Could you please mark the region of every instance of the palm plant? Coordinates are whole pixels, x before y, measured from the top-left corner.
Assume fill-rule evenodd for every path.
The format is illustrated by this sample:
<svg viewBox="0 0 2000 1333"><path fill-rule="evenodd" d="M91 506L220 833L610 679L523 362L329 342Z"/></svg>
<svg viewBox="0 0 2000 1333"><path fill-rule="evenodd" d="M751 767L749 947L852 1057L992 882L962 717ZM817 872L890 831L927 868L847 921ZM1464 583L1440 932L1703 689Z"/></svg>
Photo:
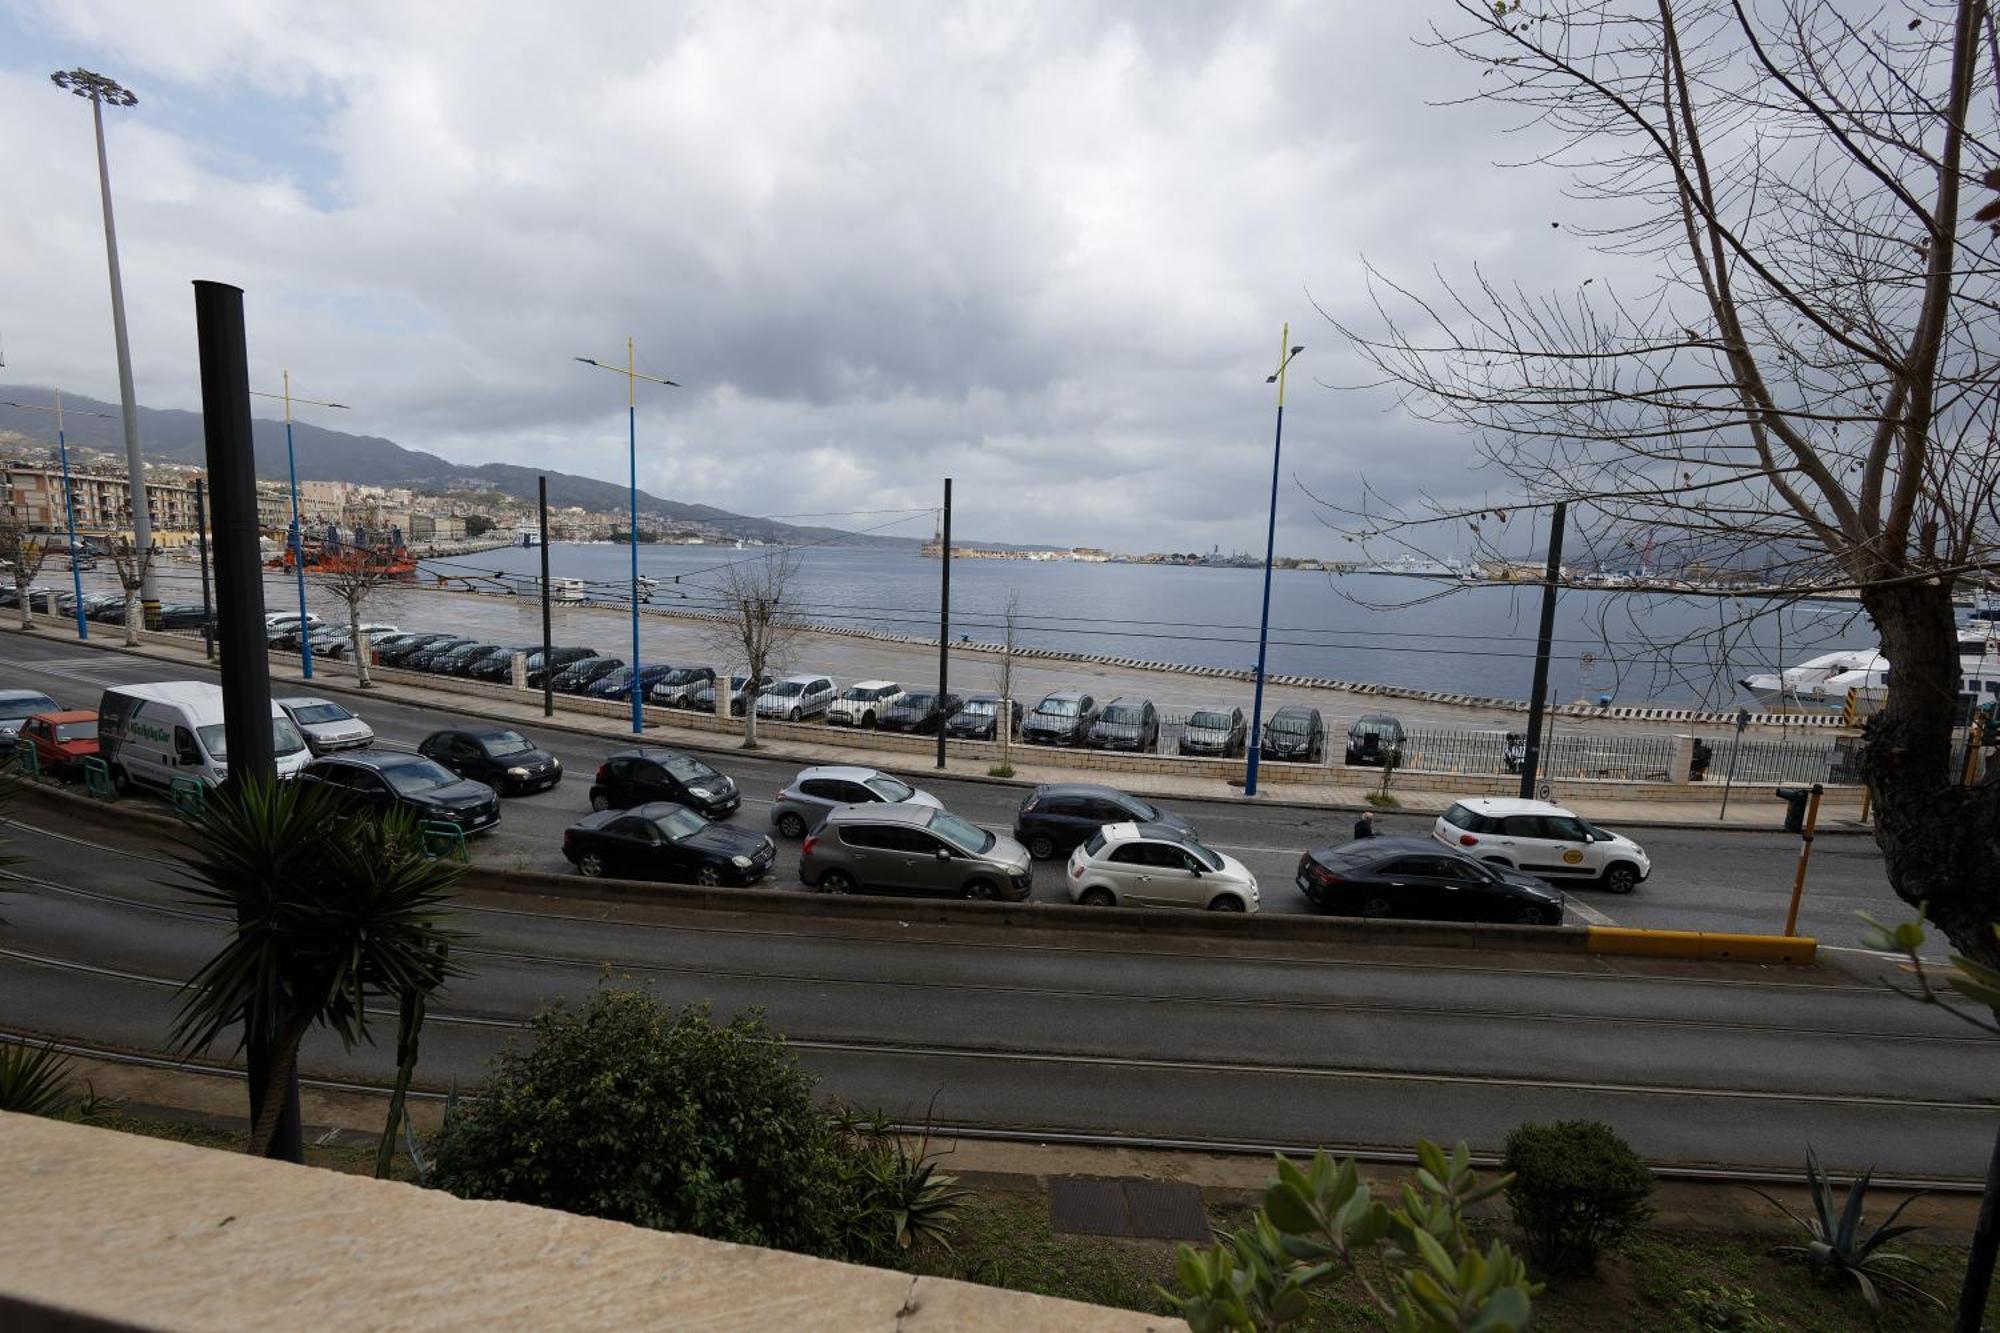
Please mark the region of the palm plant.
<svg viewBox="0 0 2000 1333"><path fill-rule="evenodd" d="M1889 1270L1891 1265L1916 1263L1908 1256L1882 1252L1880 1247L1894 1238L1923 1229L1915 1225L1893 1225L1903 1210L1924 1192L1907 1196L1882 1223L1864 1235L1864 1210L1872 1169L1853 1182L1843 1202L1835 1204L1833 1181L1820 1167L1815 1151L1807 1149L1807 1175L1812 1208L1811 1217L1801 1217L1762 1189L1753 1191L1784 1213L1808 1235L1807 1244L1779 1246L1775 1252L1805 1259L1822 1279L1845 1275L1853 1279L1878 1320L1882 1310L1877 1282L1911 1293L1944 1308L1943 1302L1913 1282Z"/></svg>
<svg viewBox="0 0 2000 1333"><path fill-rule="evenodd" d="M64 1083L69 1061L50 1044L36 1047L10 1044L0 1047L0 1111L32 1115L53 1115L62 1109L69 1099Z"/></svg>
<svg viewBox="0 0 2000 1333"><path fill-rule="evenodd" d="M184 1051L204 1050L232 1026L238 1028L238 1050L255 1042L270 1052L268 1082L259 1095L248 1151L266 1154L293 1077L302 1040L315 1025L331 1029L347 1048L371 1038L368 1001L427 993L463 969L447 960L445 950L459 934L443 925L451 888L461 872L454 863L425 857L415 825L407 816L350 815L339 792L318 785L264 780L230 785L202 808L178 858L190 873L186 884L198 902L229 910L237 924L225 945L188 981L173 1037ZM399 1065L414 1064L414 1034L399 1053Z"/></svg>

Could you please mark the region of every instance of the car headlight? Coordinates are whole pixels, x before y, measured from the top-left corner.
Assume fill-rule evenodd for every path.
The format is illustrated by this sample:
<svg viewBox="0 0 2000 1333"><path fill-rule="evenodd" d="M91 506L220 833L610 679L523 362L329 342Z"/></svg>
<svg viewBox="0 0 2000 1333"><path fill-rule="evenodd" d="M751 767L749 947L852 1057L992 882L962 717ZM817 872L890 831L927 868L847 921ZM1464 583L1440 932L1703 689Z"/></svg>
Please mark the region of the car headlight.
<svg viewBox="0 0 2000 1333"><path fill-rule="evenodd" d="M529 775L529 771L524 767L517 766L508 768L506 771L508 777L516 779L526 779Z"/></svg>
<svg viewBox="0 0 2000 1333"><path fill-rule="evenodd" d="M714 793L706 787L689 787L688 794L698 799L707 800L714 799Z"/></svg>
<svg viewBox="0 0 2000 1333"><path fill-rule="evenodd" d="M551 757L551 769L559 771L562 766L560 759L555 757Z"/></svg>
<svg viewBox="0 0 2000 1333"><path fill-rule="evenodd" d="M731 863L739 869L748 869L754 864L750 857L742 855L736 855L731 858Z"/></svg>

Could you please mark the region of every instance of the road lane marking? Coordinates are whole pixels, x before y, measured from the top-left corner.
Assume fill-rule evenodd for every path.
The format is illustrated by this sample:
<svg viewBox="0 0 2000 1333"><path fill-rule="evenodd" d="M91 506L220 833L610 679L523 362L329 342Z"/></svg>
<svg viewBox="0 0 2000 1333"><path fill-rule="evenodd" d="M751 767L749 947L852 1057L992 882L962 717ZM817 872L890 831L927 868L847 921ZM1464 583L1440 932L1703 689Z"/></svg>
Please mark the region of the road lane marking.
<svg viewBox="0 0 2000 1333"><path fill-rule="evenodd" d="M1608 927L1616 926L1617 922L1599 909L1582 902L1571 896L1565 896L1565 906L1583 920L1592 925Z"/></svg>

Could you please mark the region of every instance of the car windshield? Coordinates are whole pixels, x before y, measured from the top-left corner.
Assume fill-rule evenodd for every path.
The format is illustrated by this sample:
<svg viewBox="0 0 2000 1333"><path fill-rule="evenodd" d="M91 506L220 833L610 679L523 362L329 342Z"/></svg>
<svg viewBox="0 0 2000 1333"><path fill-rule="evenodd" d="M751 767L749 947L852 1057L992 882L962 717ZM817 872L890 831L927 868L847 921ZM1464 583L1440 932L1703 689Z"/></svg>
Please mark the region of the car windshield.
<svg viewBox="0 0 2000 1333"><path fill-rule="evenodd" d="M851 687L841 692L839 698L844 701L872 701L881 697L881 691L871 688Z"/></svg>
<svg viewBox="0 0 2000 1333"><path fill-rule="evenodd" d="M1220 712L1208 711L1199 711L1192 715L1186 725L1191 729L1229 730L1232 726L1232 721L1229 715Z"/></svg>
<svg viewBox="0 0 2000 1333"><path fill-rule="evenodd" d="M930 830L963 850L976 854L984 854L998 841L994 835L962 817L940 810L934 814L929 826Z"/></svg>
<svg viewBox="0 0 2000 1333"><path fill-rule="evenodd" d="M273 718L273 738L275 754L280 757L296 753L305 748L305 743L289 718ZM228 761L224 724L213 724L196 728L203 746L218 763Z"/></svg>
<svg viewBox="0 0 2000 1333"><path fill-rule="evenodd" d="M353 716L341 706L330 702L297 707L292 711L296 722L302 725L314 725L337 722L347 720Z"/></svg>
<svg viewBox="0 0 2000 1333"><path fill-rule="evenodd" d="M506 730L476 737L482 749L490 758L500 758L530 751L534 748L531 742L516 731Z"/></svg>
<svg viewBox="0 0 2000 1333"><path fill-rule="evenodd" d="M803 692L803 684L799 682L787 681L782 681L768 687L767 693L776 696L794 696Z"/></svg>
<svg viewBox="0 0 2000 1333"><path fill-rule="evenodd" d="M913 788L889 775L879 773L863 781L863 785L889 802L904 802L915 794Z"/></svg>
<svg viewBox="0 0 2000 1333"><path fill-rule="evenodd" d="M979 699L967 701L962 710L965 714L976 716L991 716L996 714L997 708L995 701Z"/></svg>
<svg viewBox="0 0 2000 1333"><path fill-rule="evenodd" d="M1302 715L1280 713L1272 717L1269 726L1272 731L1285 734L1304 735L1309 732L1309 717Z"/></svg>
<svg viewBox="0 0 2000 1333"><path fill-rule="evenodd" d="M98 722L94 719L81 721L57 724L55 728L55 739L60 742L64 742L94 739L98 737Z"/></svg>
<svg viewBox="0 0 2000 1333"><path fill-rule="evenodd" d="M1035 711L1039 713L1054 716L1076 716L1079 710L1078 701L1071 699L1048 698L1042 701Z"/></svg>
<svg viewBox="0 0 2000 1333"><path fill-rule="evenodd" d="M381 775L397 793L404 795L421 794L451 785L460 780L441 766L426 760L388 766L379 770Z"/></svg>
<svg viewBox="0 0 2000 1333"><path fill-rule="evenodd" d="M1219 856L1205 847L1190 842L1177 844L1192 856L1206 869L1212 872L1223 870L1223 864Z"/></svg>
<svg viewBox="0 0 2000 1333"><path fill-rule="evenodd" d="M603 675L600 683L616 686L621 686L630 683L633 674L630 667L620 667Z"/></svg>
<svg viewBox="0 0 2000 1333"><path fill-rule="evenodd" d="M1364 718L1354 724L1351 734L1358 736L1371 735L1388 738L1400 729L1400 724L1391 719L1375 718Z"/></svg>
<svg viewBox="0 0 2000 1333"><path fill-rule="evenodd" d="M1109 706L1101 715L1101 721L1116 725L1130 725L1140 723L1142 716L1142 709L1132 706Z"/></svg>
<svg viewBox="0 0 2000 1333"><path fill-rule="evenodd" d="M1105 835L1101 829L1090 837L1084 845L1085 856L1095 859L1102 851L1106 842Z"/></svg>
<svg viewBox="0 0 2000 1333"><path fill-rule="evenodd" d="M1139 798L1121 793L1115 800L1134 816L1136 822L1145 823L1161 823L1162 815L1158 808Z"/></svg>
<svg viewBox="0 0 2000 1333"><path fill-rule="evenodd" d="M720 776L715 770L698 760L686 755L677 755L664 762L665 771L675 779L684 783L693 783L715 779Z"/></svg>
<svg viewBox="0 0 2000 1333"><path fill-rule="evenodd" d="M708 828L708 822L686 809L676 809L652 822L670 841L679 842Z"/></svg>
<svg viewBox="0 0 2000 1333"><path fill-rule="evenodd" d="M683 667L671 670L662 677L662 682L672 684L685 684L696 680L705 678L699 669Z"/></svg>
<svg viewBox="0 0 2000 1333"><path fill-rule="evenodd" d="M36 713L55 710L58 706L53 699L40 695L0 701L0 718L14 719L27 717Z"/></svg>
<svg viewBox="0 0 2000 1333"><path fill-rule="evenodd" d="M928 693L909 693L902 698L895 707L902 709L921 711L927 710L933 705L935 696Z"/></svg>

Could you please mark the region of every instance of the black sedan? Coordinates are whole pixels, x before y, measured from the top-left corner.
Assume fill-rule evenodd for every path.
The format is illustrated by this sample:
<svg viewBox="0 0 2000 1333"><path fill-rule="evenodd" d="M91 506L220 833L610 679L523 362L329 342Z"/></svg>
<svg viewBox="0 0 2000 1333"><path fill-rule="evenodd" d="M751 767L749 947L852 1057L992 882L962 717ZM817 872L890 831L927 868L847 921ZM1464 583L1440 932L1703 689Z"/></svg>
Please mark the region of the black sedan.
<svg viewBox="0 0 2000 1333"><path fill-rule="evenodd" d="M1489 865L1426 838L1374 837L1304 853L1298 865L1295 883L1315 908L1338 915L1412 918L1425 920L1560 925L1564 914L1563 895L1543 880L1496 865Z"/></svg>
<svg viewBox="0 0 2000 1333"><path fill-rule="evenodd" d="M434 732L420 743L417 752L461 776L487 783L505 795L527 795L553 787L561 780L562 768L559 758L541 749L519 732L500 726L477 726Z"/></svg>
<svg viewBox="0 0 2000 1333"><path fill-rule="evenodd" d="M1299 705L1289 705L1277 709L1263 729L1260 750L1263 758L1318 763L1324 758L1326 733L1322 716L1317 709Z"/></svg>
<svg viewBox="0 0 2000 1333"><path fill-rule="evenodd" d="M538 650L529 654L525 663L528 684L531 688L542 689L550 676L559 674L567 668L579 662L595 659L600 656L594 648L583 646L557 646L552 649L545 664L543 653Z"/></svg>
<svg viewBox="0 0 2000 1333"><path fill-rule="evenodd" d="M934 734L962 709L962 700L955 694L948 693L940 695L933 691L918 690L907 692L897 701L878 715L877 726L881 731L920 734Z"/></svg>
<svg viewBox="0 0 2000 1333"><path fill-rule="evenodd" d="M722 818L739 809L741 798L737 784L699 759L679 751L662 747L635 747L611 754L599 767L589 796L593 811L623 809L666 801L690 807L710 818Z"/></svg>
<svg viewBox="0 0 2000 1333"><path fill-rule="evenodd" d="M775 845L770 837L710 822L683 806L658 801L628 810L606 810L594 813L564 831L563 854L583 875L689 882L705 885L752 885L768 874L775 859Z"/></svg>
<svg viewBox="0 0 2000 1333"><path fill-rule="evenodd" d="M1179 753L1183 755L1233 758L1244 754L1247 746L1247 730L1242 708L1232 707L1227 709L1215 708L1196 710L1188 718L1178 742Z"/></svg>
<svg viewBox="0 0 2000 1333"><path fill-rule="evenodd" d="M414 668L415 659L448 646L468 641L458 636L429 632L411 635L395 644L384 644L377 649L377 661L384 666Z"/></svg>
<svg viewBox="0 0 2000 1333"><path fill-rule="evenodd" d="M949 737L966 739L998 740L998 720L1004 702L997 693L981 692L965 696L961 709L947 720L945 730ZM1012 734L1017 737L1021 734L1021 711L1017 706L1010 709Z"/></svg>
<svg viewBox="0 0 2000 1333"><path fill-rule="evenodd" d="M1038 860L1048 860L1079 845L1104 826L1126 822L1166 826L1192 840L1198 839L1194 827L1184 818L1129 793L1098 784L1068 783L1038 785L1021 806L1015 821L1014 836Z"/></svg>
<svg viewBox="0 0 2000 1333"><path fill-rule="evenodd" d="M355 805L381 813L397 808L407 809L422 821L451 824L467 835L489 830L499 822L499 805L494 789L481 782L463 779L424 756L365 750L321 757L308 764L298 780L325 784L348 795Z"/></svg>
<svg viewBox="0 0 2000 1333"><path fill-rule="evenodd" d="M607 656L583 659L557 672L552 683L557 692L571 694L584 694L592 684L625 666L622 659Z"/></svg>

